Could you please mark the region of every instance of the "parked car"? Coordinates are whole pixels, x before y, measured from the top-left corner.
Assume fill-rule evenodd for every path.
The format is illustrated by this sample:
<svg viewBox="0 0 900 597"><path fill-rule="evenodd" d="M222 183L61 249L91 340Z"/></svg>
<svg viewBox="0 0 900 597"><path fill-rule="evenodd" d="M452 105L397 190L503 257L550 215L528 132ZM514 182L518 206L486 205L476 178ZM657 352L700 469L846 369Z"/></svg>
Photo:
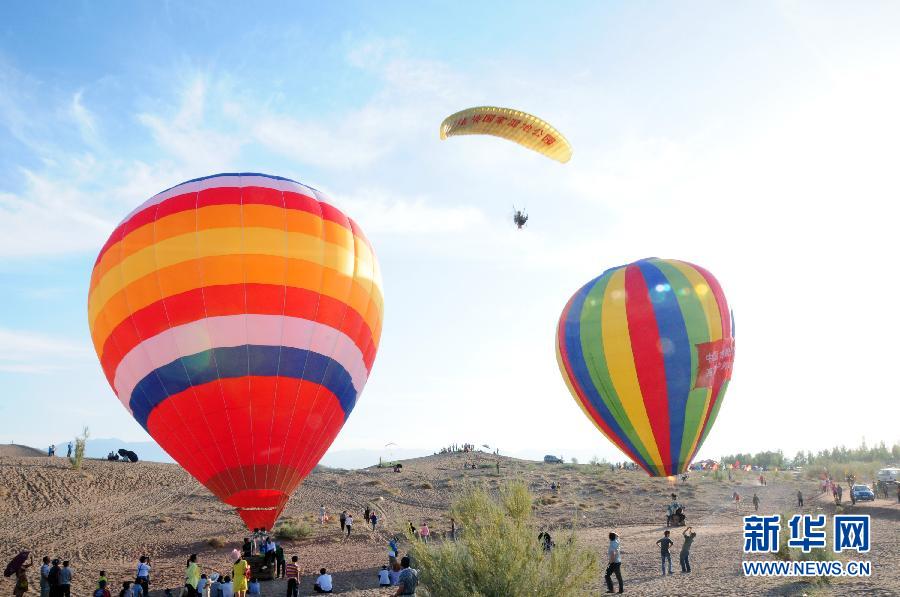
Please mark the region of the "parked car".
<svg viewBox="0 0 900 597"><path fill-rule="evenodd" d="M900 468L888 467L889 468L884 468L878 471L877 476L877 480L886 483L897 483L900 476Z"/></svg>
<svg viewBox="0 0 900 597"><path fill-rule="evenodd" d="M852 486L851 491L854 501L875 501L875 495L873 490L866 485L858 484Z"/></svg>
<svg viewBox="0 0 900 597"><path fill-rule="evenodd" d="M564 461L559 457L552 455L545 455L543 461L544 459L544 463L553 464L562 464Z"/></svg>

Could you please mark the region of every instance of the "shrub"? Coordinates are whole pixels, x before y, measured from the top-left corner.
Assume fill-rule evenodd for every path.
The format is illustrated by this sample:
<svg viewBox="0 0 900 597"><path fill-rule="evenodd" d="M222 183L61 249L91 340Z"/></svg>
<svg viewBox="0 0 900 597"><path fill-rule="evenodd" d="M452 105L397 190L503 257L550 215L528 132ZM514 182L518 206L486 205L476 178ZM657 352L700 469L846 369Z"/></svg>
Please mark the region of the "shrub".
<svg viewBox="0 0 900 597"><path fill-rule="evenodd" d="M427 481L425 482L424 482L420 485L420 489L433 489L433 487L431 483Z"/></svg>
<svg viewBox="0 0 900 597"><path fill-rule="evenodd" d="M452 503L451 512L462 530L459 541L427 544L413 540L411 552L419 567L421 584L432 597L454 597L458 595L530 595L544 597L563 595L588 595L591 583L596 579L597 561L593 553L579 545L572 531L557 539L557 546L547 555L537 540L538 529L532 516L533 497L522 482L512 482L502 487L498 497L493 497L482 487L469 487Z"/></svg>
<svg viewBox="0 0 900 597"><path fill-rule="evenodd" d="M80 470L83 462L87 439L89 438L89 427L84 427L81 435L75 438L75 445L73 455L69 459L73 469Z"/></svg>
<svg viewBox="0 0 900 597"><path fill-rule="evenodd" d="M798 548L793 548L788 546L789 534L789 526L787 522L792 516L781 514L782 525L779 537L779 549L775 556L776 559L787 561L830 561L835 560L835 556L833 552L827 549L821 548L812 548L810 552L806 553ZM822 576L820 577L802 577L803 580L812 584L829 584L831 581L829 576ZM828 533L827 526L826 527L826 533Z"/></svg>
<svg viewBox="0 0 900 597"><path fill-rule="evenodd" d="M274 533L276 538L280 540L288 540L293 541L307 538L313 533L308 525L300 520L292 519L287 519L275 528Z"/></svg>
<svg viewBox="0 0 900 597"><path fill-rule="evenodd" d="M213 537L207 540L207 545L214 548L219 549L224 547L226 543L224 538L220 537Z"/></svg>

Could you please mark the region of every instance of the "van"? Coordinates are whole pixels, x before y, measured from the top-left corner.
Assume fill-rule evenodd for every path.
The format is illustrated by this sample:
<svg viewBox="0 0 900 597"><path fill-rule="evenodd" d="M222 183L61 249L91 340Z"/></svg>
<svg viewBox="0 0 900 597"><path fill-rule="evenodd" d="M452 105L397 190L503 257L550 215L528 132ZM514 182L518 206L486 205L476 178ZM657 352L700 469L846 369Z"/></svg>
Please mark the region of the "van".
<svg viewBox="0 0 900 597"><path fill-rule="evenodd" d="M884 468L878 471L877 476L877 480L882 482L889 483L897 483L900 476L900 468L892 467Z"/></svg>

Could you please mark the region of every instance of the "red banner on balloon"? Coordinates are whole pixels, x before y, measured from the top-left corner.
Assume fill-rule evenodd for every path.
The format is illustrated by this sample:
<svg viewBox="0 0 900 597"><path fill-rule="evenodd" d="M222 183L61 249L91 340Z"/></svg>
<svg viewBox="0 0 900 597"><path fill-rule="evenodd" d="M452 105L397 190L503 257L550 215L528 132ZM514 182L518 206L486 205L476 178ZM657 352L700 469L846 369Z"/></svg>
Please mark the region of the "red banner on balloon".
<svg viewBox="0 0 900 597"><path fill-rule="evenodd" d="M732 365L734 354L734 338L724 338L723 339L711 342L697 344L698 360L698 370L694 388L711 388L731 378Z"/></svg>

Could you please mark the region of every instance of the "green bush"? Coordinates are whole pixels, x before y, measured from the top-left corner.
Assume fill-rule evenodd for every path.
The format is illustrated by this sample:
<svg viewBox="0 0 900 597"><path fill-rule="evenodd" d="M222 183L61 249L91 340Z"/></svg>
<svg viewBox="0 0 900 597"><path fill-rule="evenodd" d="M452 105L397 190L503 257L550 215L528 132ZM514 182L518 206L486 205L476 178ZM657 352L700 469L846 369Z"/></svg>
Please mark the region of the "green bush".
<svg viewBox="0 0 900 597"><path fill-rule="evenodd" d="M75 445L73 454L69 459L73 469L80 470L83 462L87 439L89 438L89 427L84 427L81 435L75 438Z"/></svg>
<svg viewBox="0 0 900 597"><path fill-rule="evenodd" d="M533 497L522 482L511 482L500 489L499 496L494 497L481 487L469 487L452 504L451 513L462 530L458 541L426 544L412 539L411 553L418 567L422 586L433 597L455 597L459 595L496 596L527 595L552 597L589 594L590 585L596 578L598 566L594 553L578 544L572 531L557 537L557 546L548 554L544 552L537 538L539 532L532 515Z"/></svg>
<svg viewBox="0 0 900 597"><path fill-rule="evenodd" d="M287 519L275 528L274 533L276 538L280 540L288 540L292 541L304 539L310 536L313 533L309 526L300 520L292 519Z"/></svg>

